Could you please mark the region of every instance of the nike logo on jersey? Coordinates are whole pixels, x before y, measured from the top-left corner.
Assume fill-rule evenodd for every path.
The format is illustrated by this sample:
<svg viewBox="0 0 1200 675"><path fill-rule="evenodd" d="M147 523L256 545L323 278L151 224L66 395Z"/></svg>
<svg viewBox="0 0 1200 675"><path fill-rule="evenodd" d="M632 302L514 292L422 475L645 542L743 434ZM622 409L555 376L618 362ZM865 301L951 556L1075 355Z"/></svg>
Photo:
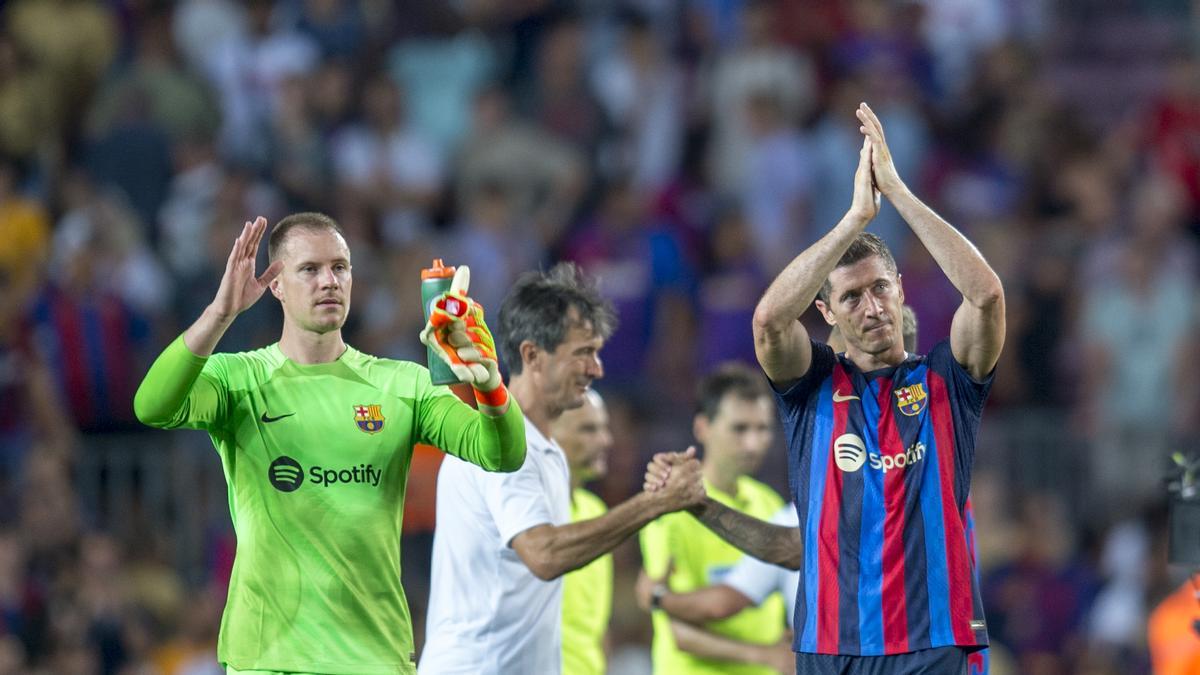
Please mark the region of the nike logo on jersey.
<svg viewBox="0 0 1200 675"><path fill-rule="evenodd" d="M844 402L854 400L860 400L860 397L856 395L844 395L839 392L835 390L833 393L833 402Z"/></svg>
<svg viewBox="0 0 1200 675"><path fill-rule="evenodd" d="M274 417L269 416L265 411L261 417L261 421L265 423L272 423L291 416L295 414L294 412Z"/></svg>

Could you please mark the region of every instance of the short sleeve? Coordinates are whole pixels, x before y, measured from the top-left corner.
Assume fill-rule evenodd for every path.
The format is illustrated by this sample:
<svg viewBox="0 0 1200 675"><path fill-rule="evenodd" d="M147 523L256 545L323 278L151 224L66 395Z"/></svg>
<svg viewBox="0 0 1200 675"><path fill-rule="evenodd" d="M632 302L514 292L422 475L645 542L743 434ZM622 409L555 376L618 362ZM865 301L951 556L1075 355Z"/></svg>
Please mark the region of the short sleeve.
<svg viewBox="0 0 1200 675"><path fill-rule="evenodd" d="M512 541L518 534L538 525L554 523L551 507L545 490L537 461L528 454L521 468L511 473L477 473L488 509L496 525L501 541L506 546L511 546Z"/></svg>
<svg viewBox="0 0 1200 675"><path fill-rule="evenodd" d="M767 563L746 554L721 582L746 596L757 606L774 592L778 591L786 597L796 592L795 587L787 588L787 581L791 573L784 568ZM785 504L769 519L772 524L787 527L798 527L798 516L793 504Z"/></svg>
<svg viewBox="0 0 1200 675"><path fill-rule="evenodd" d="M721 582L746 596L757 606L779 588L778 578L782 569L745 554L725 578Z"/></svg>
<svg viewBox="0 0 1200 675"><path fill-rule="evenodd" d="M974 463L976 442L984 406L993 381L994 371L982 379L976 379L953 357L948 337L934 346L927 358L927 364L932 374L936 374L944 384L944 393L950 405L950 416L954 431L953 446L956 459L954 463L955 479L955 492L960 508L970 488L971 469ZM930 394L936 397L941 386L931 380Z"/></svg>
<svg viewBox="0 0 1200 675"><path fill-rule="evenodd" d="M958 409L969 413L977 420L981 414L994 379L994 370L982 379L976 379L954 358L951 347L950 339L946 338L934 346L927 359L930 369L939 375L946 381L949 395L953 403Z"/></svg>
<svg viewBox="0 0 1200 675"><path fill-rule="evenodd" d="M804 407L812 391L821 385L832 372L837 359L833 349L826 344L810 339L812 350L812 361L808 370L802 377L793 383L785 391L780 391L772 386L774 392L782 413L789 415Z"/></svg>

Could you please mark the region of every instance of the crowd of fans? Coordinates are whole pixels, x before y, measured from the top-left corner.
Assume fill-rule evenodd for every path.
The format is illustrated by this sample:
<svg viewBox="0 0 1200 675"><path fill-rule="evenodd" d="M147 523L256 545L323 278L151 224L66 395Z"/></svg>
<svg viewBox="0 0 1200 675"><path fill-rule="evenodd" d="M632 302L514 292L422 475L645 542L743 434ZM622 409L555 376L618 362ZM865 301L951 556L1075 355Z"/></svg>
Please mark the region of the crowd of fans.
<svg viewBox="0 0 1200 675"><path fill-rule="evenodd" d="M686 444L695 380L724 360L754 361L749 316L773 274L838 220L849 204L860 139L852 109L865 100L879 113L902 178L979 246L1007 285L1009 333L987 413L974 491L995 673L1149 673L1146 617L1182 580L1164 561L1162 486L1169 455L1200 434L1200 383L1195 372L1200 218L1200 65L1185 41L1187 3L1049 3L1032 0L579 0L415 0L11 0L0 18L0 673L216 673L215 640L232 542L227 519L209 524L202 575L181 573L168 529L98 517L79 497L81 457L122 442L169 454L172 443L137 426L130 400L150 361L212 298L231 243L246 220L312 209L333 215L349 232L356 284L347 340L369 354L423 361L418 271L436 257L472 266L472 295L493 312L519 272L569 258L598 277L622 324L603 352L616 443L602 494L613 502L638 489L646 455ZM946 335L959 297L892 208L871 225L895 250L907 299L919 315L921 352ZM619 550L613 640L616 666L648 642L650 629L628 598L638 560L631 547ZM256 348L278 339L275 304L266 299L232 325L221 351ZM1024 428L1071 473L1006 452L1015 428ZM423 601L419 544L405 574L419 634ZM1146 66L1131 80L1126 57Z"/></svg>

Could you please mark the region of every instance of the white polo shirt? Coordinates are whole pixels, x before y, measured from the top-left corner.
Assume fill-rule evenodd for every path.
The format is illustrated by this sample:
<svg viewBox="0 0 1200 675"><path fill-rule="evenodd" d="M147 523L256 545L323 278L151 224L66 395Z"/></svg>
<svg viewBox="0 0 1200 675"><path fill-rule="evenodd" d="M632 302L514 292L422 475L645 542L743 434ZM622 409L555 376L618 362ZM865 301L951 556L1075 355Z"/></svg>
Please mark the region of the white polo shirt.
<svg viewBox="0 0 1200 675"><path fill-rule="evenodd" d="M799 570L791 570L765 562L746 554L720 582L740 592L748 598L757 606L774 592L779 592L785 600L789 625L793 624L800 574ZM798 527L798 518L794 505L789 503L774 515L770 522L777 525L792 527Z"/></svg>
<svg viewBox="0 0 1200 675"><path fill-rule="evenodd" d="M542 434L526 419L527 454L523 466L514 473L491 473L448 455L440 467L437 489L437 518L432 557L432 576L425 644L417 671L423 675L503 675L516 674L557 675L561 669L561 578L548 582L537 579L510 546L515 535L541 524L565 525L570 521L569 475L567 461L559 445Z"/></svg>

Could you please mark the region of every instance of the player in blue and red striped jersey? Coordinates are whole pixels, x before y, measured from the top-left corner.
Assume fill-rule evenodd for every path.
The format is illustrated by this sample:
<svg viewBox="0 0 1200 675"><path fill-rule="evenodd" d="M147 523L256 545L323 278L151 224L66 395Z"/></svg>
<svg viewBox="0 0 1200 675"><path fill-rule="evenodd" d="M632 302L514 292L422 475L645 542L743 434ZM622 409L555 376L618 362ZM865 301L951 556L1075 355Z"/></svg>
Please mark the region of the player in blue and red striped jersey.
<svg viewBox="0 0 1200 675"><path fill-rule="evenodd" d="M728 617L757 604L770 593L777 590L788 603L789 627L794 618L796 592L799 581L799 571L782 569L746 555L719 583L690 592L674 593L664 587L656 588L656 581L641 573L637 586L638 602L645 608L649 607L650 599L657 593L658 606L674 619L698 625ZM747 660L770 663L776 655L773 648L717 638L698 626L691 640L703 641L709 651L729 660ZM906 305L902 309L902 336L906 350L916 352L917 320L912 308ZM978 571L975 523L972 504L969 495L964 506L968 553ZM988 675L988 649L970 652L968 657L969 675ZM789 504L772 519L773 523L796 527L796 512L793 504ZM845 344L836 327L830 333L827 344L836 351L844 351ZM792 672L792 666L783 672Z"/></svg>
<svg viewBox="0 0 1200 675"><path fill-rule="evenodd" d="M987 646L987 632L967 539L965 508L979 420L1004 337L1004 297L1001 282L971 242L911 194L896 172L878 119L865 103L856 111L864 137L851 208L832 231L792 261L772 284L757 307L753 324L757 357L775 389L788 446L790 483L800 529L769 525L706 500L692 512L718 534L759 559L802 570L794 618L798 674L968 673L968 654ZM878 210L880 193L894 205L964 299L952 320L951 335L923 356L906 353L901 338L903 290L892 254L878 237L863 232ZM847 343L842 355L811 339L798 318L814 299L827 323L838 328ZM658 479L676 456L657 456L647 479Z"/></svg>

